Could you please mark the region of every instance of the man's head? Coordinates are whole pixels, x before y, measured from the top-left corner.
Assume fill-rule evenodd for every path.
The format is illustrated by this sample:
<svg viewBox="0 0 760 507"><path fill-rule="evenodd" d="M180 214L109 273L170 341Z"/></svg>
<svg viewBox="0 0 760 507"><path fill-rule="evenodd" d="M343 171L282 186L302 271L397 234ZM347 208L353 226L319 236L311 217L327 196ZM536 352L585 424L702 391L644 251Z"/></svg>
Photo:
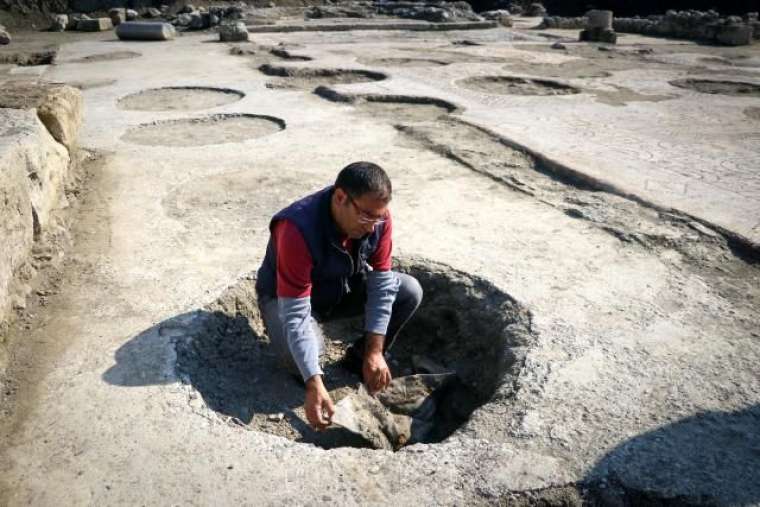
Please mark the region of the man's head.
<svg viewBox="0 0 760 507"><path fill-rule="evenodd" d="M335 221L341 231L352 239L357 239L372 232L375 226L383 221L387 215L387 210L392 194L392 188L390 180L384 170L376 164L369 162L354 162L343 168L336 179L331 209Z"/></svg>

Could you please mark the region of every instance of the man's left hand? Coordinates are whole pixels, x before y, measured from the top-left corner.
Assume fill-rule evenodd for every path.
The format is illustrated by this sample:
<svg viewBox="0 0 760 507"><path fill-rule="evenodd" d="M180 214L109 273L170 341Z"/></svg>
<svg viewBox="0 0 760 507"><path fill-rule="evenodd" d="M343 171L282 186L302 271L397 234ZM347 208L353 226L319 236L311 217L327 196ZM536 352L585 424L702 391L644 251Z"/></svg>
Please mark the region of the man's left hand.
<svg viewBox="0 0 760 507"><path fill-rule="evenodd" d="M363 365L363 378L370 394L372 395L384 389L390 384L392 377L382 352L369 352L365 353Z"/></svg>

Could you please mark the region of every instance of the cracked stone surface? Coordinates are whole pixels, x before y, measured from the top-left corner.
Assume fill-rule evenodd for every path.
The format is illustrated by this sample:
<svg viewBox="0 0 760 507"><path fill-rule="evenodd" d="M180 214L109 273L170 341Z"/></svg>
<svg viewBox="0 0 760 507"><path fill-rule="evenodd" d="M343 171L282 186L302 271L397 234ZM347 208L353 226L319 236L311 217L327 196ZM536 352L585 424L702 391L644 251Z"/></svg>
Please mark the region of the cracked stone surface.
<svg viewBox="0 0 760 507"><path fill-rule="evenodd" d="M577 506L585 494L605 502L642 500L745 505L760 503L758 442L760 281L755 246L760 240L759 144L754 97L702 93L668 84L677 79L731 80L721 73L738 70L722 61L754 61L757 48L715 48L638 36L623 36L613 53L571 42L561 54L549 48L554 41L521 29L531 20L518 20L515 28L460 32L354 32L257 34L255 42L276 48L281 41L311 61L270 60L272 65L321 69L355 69L386 74L386 80L326 84L345 96L430 97L455 105L457 110L407 117L362 109L364 102L333 102L310 92L322 82L304 78L292 89L266 87L273 79L257 69L265 55L232 54L206 34L185 36L164 45L104 41L95 36L61 46L58 65L35 69L36 79L80 83L113 78L113 84L82 89L86 110L79 144L106 154L79 217L61 291L49 297L30 328L17 331L24 339L3 396L14 404L13 416L0 424L0 500L10 505L155 504L169 498L177 504L462 504L551 501ZM387 169L394 183L394 248L398 259L423 258L483 280L530 312L534 339L521 348L522 364L453 435L439 443L409 445L396 452L346 447L328 450L239 424L240 417L214 409L177 366L176 342L204 309L258 266L264 253L269 216L290 201L333 180L339 167L358 159L376 160ZM279 117L288 127L272 135L217 144L135 145L121 137L139 125L196 118L195 112L122 111L117 99L147 89L173 85L238 89L246 98L214 109L215 114ZM580 59L590 61L596 77L587 78L582 64L570 65L555 73L582 92L563 96L494 95L457 86L458 79L510 74L504 66L521 62L519 77L531 78L528 64L542 64L537 80L553 74L542 67ZM425 58L448 63L430 66L361 64L379 58ZM142 56L125 61L73 61L111 51L139 52ZM620 87L639 95L669 99L633 100ZM614 94L613 105L596 100L603 93ZM759 84L757 74L739 80Z"/></svg>

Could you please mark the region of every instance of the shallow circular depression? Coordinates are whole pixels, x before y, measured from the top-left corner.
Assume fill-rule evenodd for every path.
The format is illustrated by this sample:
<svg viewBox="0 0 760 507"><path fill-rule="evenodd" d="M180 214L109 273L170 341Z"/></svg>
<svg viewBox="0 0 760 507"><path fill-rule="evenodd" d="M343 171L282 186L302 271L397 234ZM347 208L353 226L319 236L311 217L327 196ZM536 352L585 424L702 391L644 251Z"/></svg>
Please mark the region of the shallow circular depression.
<svg viewBox="0 0 760 507"><path fill-rule="evenodd" d="M140 111L188 111L208 109L236 102L245 97L244 93L233 89L206 87L165 87L145 90L122 97L118 102L118 107L123 110Z"/></svg>
<svg viewBox="0 0 760 507"><path fill-rule="evenodd" d="M396 67L433 67L449 65L452 62L427 58L388 57L386 58L361 58L357 61L365 65L373 66Z"/></svg>
<svg viewBox="0 0 760 507"><path fill-rule="evenodd" d="M389 364L395 378L433 378L407 375L449 372L447 383L427 398L426 427L410 443L420 442L433 443L442 441L464 424L478 407L488 402L507 385L511 386L523 363L525 348L533 343L529 313L512 298L484 280L441 264L419 259L399 261L395 269L415 276L425 291L424 302L399 336L392 350ZM219 299L194 315L191 324L166 322L159 332L173 337L177 354L177 369L182 379L191 384L200 395L200 400L191 394L191 405L201 410L211 410L241 426L328 448L348 446L372 447L368 440L335 426L319 434L308 427L303 410L304 391L302 385L277 364L276 357L265 334L255 297L255 278L247 277L225 291ZM340 362L347 344L362 335L361 317L330 322L322 326L326 337L326 352L323 363L326 384L335 402L355 393L359 377L345 369Z"/></svg>
<svg viewBox="0 0 760 507"><path fill-rule="evenodd" d="M531 95L546 96L575 94L580 93L580 90L572 86L555 81L540 79L535 79L511 76L476 76L457 81L457 85L464 88L472 90L491 94L512 95Z"/></svg>
<svg viewBox="0 0 760 507"><path fill-rule="evenodd" d="M142 56L142 54L137 52L125 50L123 51L116 51L96 54L83 57L76 59L70 61L73 63L93 63L129 59L136 58Z"/></svg>
<svg viewBox="0 0 760 507"><path fill-rule="evenodd" d="M387 75L377 72L358 69L337 69L294 67L277 66L269 64L259 66L259 71L266 75L280 78L277 82L267 85L271 88L311 88L321 85L344 84L371 82L387 79Z"/></svg>
<svg viewBox="0 0 760 507"><path fill-rule="evenodd" d="M121 139L126 142L139 145L185 147L210 145L228 143L236 143L255 138L263 137L285 129L286 125L283 120L269 116L249 114L219 114L195 118L161 121L139 125L128 130Z"/></svg>
<svg viewBox="0 0 760 507"><path fill-rule="evenodd" d="M681 79L670 81L670 84L676 87L697 91L702 93L749 97L756 97L760 96L760 84L744 82L734 81L694 79Z"/></svg>

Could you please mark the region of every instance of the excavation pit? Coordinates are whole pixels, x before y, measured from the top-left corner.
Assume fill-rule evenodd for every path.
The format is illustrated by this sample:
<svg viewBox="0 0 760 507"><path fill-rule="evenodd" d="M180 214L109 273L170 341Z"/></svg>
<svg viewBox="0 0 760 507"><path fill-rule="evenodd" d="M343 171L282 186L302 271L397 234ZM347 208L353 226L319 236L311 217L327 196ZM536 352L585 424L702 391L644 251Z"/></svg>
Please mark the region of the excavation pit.
<svg viewBox="0 0 760 507"><path fill-rule="evenodd" d="M281 78L277 81L266 85L271 88L294 89L312 89L320 85L348 84L378 81L387 79L386 75L382 73L357 69L334 69L291 67L276 66L269 64L259 66L259 71L266 75Z"/></svg>
<svg viewBox="0 0 760 507"><path fill-rule="evenodd" d="M227 143L236 143L273 134L286 128L284 120L269 116L249 114L218 114L195 118L161 121L139 125L128 130L121 139L127 143L150 146L188 147L212 145Z"/></svg>
<svg viewBox="0 0 760 507"><path fill-rule="evenodd" d="M302 384L280 366L266 336L256 302L253 277L245 278L225 291L220 298L195 316L191 325L183 324L182 329L168 328L165 333L175 337L178 373L200 396L191 393L191 405L200 410L211 410L242 427L265 432L326 448L351 447L394 449L417 442L434 443L444 440L466 422L477 408L491 400L500 387L511 385L523 362L524 351L532 342L529 313L513 299L486 281L438 263L414 259L397 263L396 270L416 276L425 293L422 305L399 336L390 354L389 362L394 378L394 388L375 399L360 395L359 377L345 369L340 360L348 344L362 334L361 318L332 321L321 325L326 338L326 352L323 358L324 380L334 402L342 408L352 404L354 409L369 398L375 409L354 411L359 419L377 422L371 411L380 408L383 420L394 420L403 438L390 438L390 433L358 434L334 425L325 432L315 432L308 425L303 408L304 392Z"/></svg>
<svg viewBox="0 0 760 507"><path fill-rule="evenodd" d="M489 94L510 95L521 95L550 96L575 94L580 93L580 90L572 86L555 81L539 79L535 79L511 76L478 76L461 80L457 82L458 86L468 89Z"/></svg>
<svg viewBox="0 0 760 507"><path fill-rule="evenodd" d="M223 88L201 87L166 87L145 90L122 97L118 102L118 107L123 110L138 111L190 111L208 109L236 102L245 97L245 93L235 90Z"/></svg>
<svg viewBox="0 0 760 507"><path fill-rule="evenodd" d="M760 97L760 85L752 83L733 81L725 81L694 79L682 79L670 81L670 84L676 87L696 91L702 93L746 97Z"/></svg>

